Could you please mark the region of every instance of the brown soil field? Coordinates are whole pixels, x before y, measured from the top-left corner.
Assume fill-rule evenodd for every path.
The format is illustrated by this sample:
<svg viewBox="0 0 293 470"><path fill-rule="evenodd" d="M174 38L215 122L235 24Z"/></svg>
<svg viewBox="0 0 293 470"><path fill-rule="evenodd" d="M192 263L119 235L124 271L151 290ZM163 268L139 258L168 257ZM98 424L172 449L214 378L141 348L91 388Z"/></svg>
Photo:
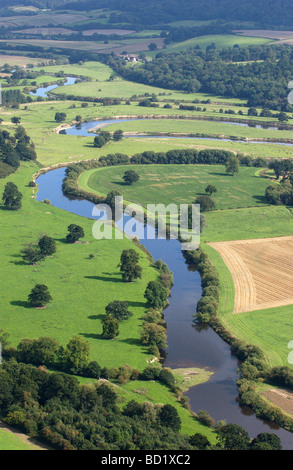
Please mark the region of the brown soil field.
<svg viewBox="0 0 293 470"><path fill-rule="evenodd" d="M272 39L280 40L293 38L293 31L285 31L265 30L234 30L233 32L239 35L245 36L256 37Z"/></svg>
<svg viewBox="0 0 293 470"><path fill-rule="evenodd" d="M240 313L271 308L293 304L293 236L282 237L263 239L244 240L224 242L215 242L209 244L220 254L231 273L235 288L234 313Z"/></svg>
<svg viewBox="0 0 293 470"><path fill-rule="evenodd" d="M276 389L272 389L262 393L264 397L265 397L274 404L278 406L286 413L293 416L293 393L285 390Z"/></svg>

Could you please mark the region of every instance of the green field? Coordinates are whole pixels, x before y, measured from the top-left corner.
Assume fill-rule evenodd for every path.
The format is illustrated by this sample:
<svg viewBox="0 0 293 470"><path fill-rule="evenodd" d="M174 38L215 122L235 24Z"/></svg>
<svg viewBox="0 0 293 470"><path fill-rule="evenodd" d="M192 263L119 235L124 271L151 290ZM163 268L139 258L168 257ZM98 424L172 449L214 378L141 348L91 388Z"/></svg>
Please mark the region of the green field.
<svg viewBox="0 0 293 470"><path fill-rule="evenodd" d="M1 306L6 315L1 318L1 328L10 334L11 345L16 346L23 337L35 338L45 336L54 337L64 346L74 335L80 335L90 343L92 360L97 360L102 366L118 367L126 363L142 371L153 358L141 344L140 337L143 316L147 308L143 294L148 281L157 279L158 273L150 264L149 257L129 240L95 240L91 234L93 222L88 220L35 200L32 196L32 189L27 186L38 166L32 163L24 163L16 173L4 180L0 180L0 194L7 181L14 181L24 195L22 209L16 213L7 211L1 205L1 240L0 259L2 268L0 277L1 287ZM148 391L146 398L154 403L172 403L177 408L182 420L182 431L188 433L200 432L214 439L210 430L195 420L190 413L177 402L175 396L161 383L142 382L125 384L125 393L120 389L124 401L136 397L139 401L142 396L134 391L138 387L146 387ZM114 341L108 341L101 338L101 319L105 313L105 306L114 299L127 301L134 316L120 324L120 335ZM26 244L36 242L41 234L45 233L53 237L57 244L57 253L34 266L25 265L20 256L20 251ZM118 266L122 249L136 248L140 255L140 264L143 269L142 279L129 284L122 281ZM40 310L29 307L27 296L36 283L43 283L48 286L53 299L46 309ZM69 245L63 241L70 223L80 224L85 229L85 237L79 244ZM3 443L4 450L10 446L20 449L22 444L8 437ZM207 374L202 374L202 380L206 380ZM94 254L94 258L90 259L90 254Z"/></svg>
<svg viewBox="0 0 293 470"><path fill-rule="evenodd" d="M116 367L127 364L140 370L144 369L152 357L140 343L142 317L146 310L144 291L149 280L156 279L158 273L150 264L146 255L138 249L144 278L131 284L123 284L118 267L121 250L135 246L128 240L94 240L92 236L92 221L74 215L34 200L28 184L40 165L24 162L18 171L6 180L0 180L0 194L7 180L16 182L24 196L22 209L16 213L10 213L1 207L1 288L0 300L3 313L0 327L10 334L13 347L24 337L52 336L64 345L76 334L90 341L92 359L98 361L101 366ZM105 195L112 189L119 189L127 201L145 203L192 203L198 194L204 194L207 184L215 184L218 190L214 198L218 210L206 214L206 226L202 235L202 245L219 271L222 288L220 315L224 325L241 340L261 346L270 365L287 365L287 344L290 339L291 307L233 315L234 288L231 275L221 258L207 243L214 241L269 237L291 235L293 228L293 215L285 206L267 206L263 194L269 182L259 177L256 168L241 167L239 174L233 177L226 174L223 166L184 165L138 165L133 167L140 175L140 182L130 187L121 184L125 167L110 167L83 173L79 179L80 187ZM151 138L125 138L118 142L111 142L101 149L93 148L93 136L81 137L58 135L55 130L58 125L54 119L55 112L66 112L65 126L74 122L76 116L81 114L83 121L123 116L162 115L168 117L220 117L220 108L248 111L243 101L197 94L189 95L120 80L108 81L112 72L110 68L96 62L91 62L81 65L63 65L44 68L44 73L36 82L54 81L55 77L48 75L63 70L65 74L89 76L93 81L66 87L66 92L86 96L128 97L154 92L172 103L173 109L156 108L142 108L132 101L130 105L106 106L91 103L84 109L81 101L47 101L21 105L19 109L1 108L2 127L13 133L15 128L10 121L12 116L19 116L23 125L35 144L39 163L44 166L96 158L112 153L123 153L130 156L148 150L163 152L177 148L220 148L259 157L292 157L292 150L289 146L218 141L209 139ZM220 134L245 138L291 138L290 132L265 130L215 122L172 119L158 119L111 125L108 130L122 129L126 132L148 132ZM182 431L188 433L201 432L209 437L212 431L200 425L177 401L175 397L161 383L136 381L127 383L119 389L121 407L128 399L174 404L182 419ZM120 334L114 341L106 341L101 338L101 320L108 302L116 300L127 300L134 317L120 324ZM45 232L57 241L57 253L36 266L26 266L18 254L25 244L35 241ZM49 287L53 300L45 310L36 310L29 307L27 300L30 290L37 283L44 283ZM69 245L63 242L70 223L82 224L86 234L81 244ZM207 112L179 110L174 100L203 100L210 98L212 102L205 105ZM61 88L55 91L55 98L65 90ZM247 119L247 115L236 115L237 119ZM262 118L254 118L256 123L262 122Z"/></svg>
<svg viewBox="0 0 293 470"><path fill-rule="evenodd" d="M11 335L12 344L16 345L23 337L53 336L63 345L73 336L79 334L90 341L93 358L105 365L112 367L128 363L140 369L145 367L150 357L139 343L142 316L146 308L143 295L147 282L157 278L157 272L151 267L145 254L140 252L140 262L143 269L143 279L131 284L124 284L117 268L122 250L134 246L129 240L95 240L91 234L92 222L31 199L32 190L26 186L37 167L27 164L8 179L15 181L25 197L23 207L18 213L11 213L2 209L1 222L2 243L0 251L1 263L1 283L2 287L1 304L6 313L5 317L1 319L1 327ZM127 300L134 315L130 320L122 324L119 337L114 342L101 339L101 319L105 312L105 307L112 299ZM57 241L57 253L53 257L42 262L37 266L29 266L23 263L19 254L24 245L37 241L41 233L47 233ZM42 283L48 286L53 299L46 310L36 310L28 307L27 296L36 283ZM83 225L86 235L82 244L70 245L63 243L70 223ZM2 193L4 183L1 179L0 192ZM88 259L91 252L95 255L95 259Z"/></svg>
<svg viewBox="0 0 293 470"><path fill-rule="evenodd" d="M163 152L177 148L217 148L264 158L291 158L292 150L290 146L267 143L263 144L244 142L227 142L223 140L174 138L170 139L165 137L157 138L125 138L119 142L110 142L100 150L93 147L93 136L77 138L73 136L57 135L55 130L58 125L54 119L56 111L66 113L66 120L64 124L74 122L76 116L80 114L83 120L104 119L110 119L117 116L123 117L129 117L149 115L154 116L162 115L174 118L179 114L186 117L201 116L206 118L210 115L219 117L218 111L204 114L199 112L179 111L177 106L172 109L154 108L146 108L138 106L134 103L130 105L108 106L89 104L87 108L82 108L82 103L78 101L40 102L34 102L27 105L21 105L19 110L1 108L0 117L5 121L1 124L12 133L15 126L12 126L10 121L13 116L21 117L21 123L26 129L35 144L39 162L45 166L51 164L96 158L106 154L120 152L130 156L148 150ZM206 124L209 131L217 126L217 131L221 130L224 134L230 126L236 129L236 133L242 127L225 124L221 124L213 122L191 121L183 120L179 122L181 131L186 122L189 130L194 126L199 126L203 131ZM132 125L147 129L151 126L155 126L157 122L151 121L123 123L124 127ZM178 121L159 120L160 129L174 129ZM246 133L256 130L244 127ZM282 136L284 131L274 131ZM122 125L114 124L119 129ZM264 130L255 129L258 131L265 132ZM256 122L261 122L258 117Z"/></svg>
<svg viewBox="0 0 293 470"><path fill-rule="evenodd" d="M226 34L228 35L210 35L197 37L186 40L179 43L175 43L168 45L165 50L167 53L180 52L184 50L198 46L203 49L215 42L217 48L219 49L227 47L233 47L236 43L241 47L245 47L253 45L261 45L266 44L273 41L267 39L261 38L249 37L245 37Z"/></svg>
<svg viewBox="0 0 293 470"><path fill-rule="evenodd" d="M23 451L26 450L39 450L36 446L28 441L29 440L24 439L16 434L14 434L5 429L0 428L0 450L16 451L17 450Z"/></svg>
<svg viewBox="0 0 293 470"><path fill-rule="evenodd" d="M111 190L118 190L123 196L125 200L144 205L161 203L167 205L172 203L176 204L193 203L197 195L206 194L205 189L209 183L216 186L218 192L213 196L217 209L223 209L265 205L264 194L268 181L255 175L255 168L241 168L239 173L234 177L225 173L225 167L221 165L131 165L131 168L139 174L141 180L131 185L124 185L123 176L129 166L118 166L86 171L79 177L79 186L91 192L95 192L104 196Z"/></svg>
<svg viewBox="0 0 293 470"><path fill-rule="evenodd" d="M158 133L191 134L205 134L217 136L223 136L241 139L289 139L293 141L293 135L292 131L280 130L262 129L254 127L248 127L240 125L212 121L190 120L176 120L157 119L153 120L143 120L107 125L107 130L112 132L118 129L122 129L126 133L145 133L154 134Z"/></svg>

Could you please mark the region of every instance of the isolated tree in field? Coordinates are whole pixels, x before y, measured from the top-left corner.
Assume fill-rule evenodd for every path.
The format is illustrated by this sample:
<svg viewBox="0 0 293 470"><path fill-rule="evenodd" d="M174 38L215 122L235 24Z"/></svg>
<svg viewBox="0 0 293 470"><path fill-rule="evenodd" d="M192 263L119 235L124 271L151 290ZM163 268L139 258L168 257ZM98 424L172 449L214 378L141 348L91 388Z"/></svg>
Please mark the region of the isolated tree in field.
<svg viewBox="0 0 293 470"><path fill-rule="evenodd" d="M41 237L38 243L39 248L42 255L46 256L50 256L56 252L56 243L54 239L46 235L45 235Z"/></svg>
<svg viewBox="0 0 293 470"><path fill-rule="evenodd" d="M288 115L284 112L280 112L277 117L278 117L279 122L285 122L289 121L289 119Z"/></svg>
<svg viewBox="0 0 293 470"><path fill-rule="evenodd" d="M137 172L136 172L133 170L127 170L124 174L123 179L125 183L125 184L130 185L136 182L140 179L140 177Z"/></svg>
<svg viewBox="0 0 293 470"><path fill-rule="evenodd" d="M148 45L148 49L151 51L153 51L157 50L157 44L155 43L151 43Z"/></svg>
<svg viewBox="0 0 293 470"><path fill-rule="evenodd" d="M114 339L119 333L119 321L111 315L107 315L102 321L102 325L103 329L102 336L105 339Z"/></svg>
<svg viewBox="0 0 293 470"><path fill-rule="evenodd" d="M17 125L20 124L21 120L21 118L19 117L12 117L11 120L12 123Z"/></svg>
<svg viewBox="0 0 293 470"><path fill-rule="evenodd" d="M215 186L211 184L210 184L205 188L205 192L210 196L211 196L217 192L217 190L216 186Z"/></svg>
<svg viewBox="0 0 293 470"><path fill-rule="evenodd" d="M62 112L56 112L55 115L54 120L55 118L55 121L59 123L65 121L66 117L66 114Z"/></svg>
<svg viewBox="0 0 293 470"><path fill-rule="evenodd" d="M12 182L8 182L5 186L2 198L5 207L9 210L13 210L15 211L20 209L21 205L22 195L18 189L18 187Z"/></svg>
<svg viewBox="0 0 293 470"><path fill-rule="evenodd" d="M94 147L100 148L105 145L105 144L111 140L111 134L107 131L101 131L94 139Z"/></svg>
<svg viewBox="0 0 293 470"><path fill-rule="evenodd" d="M83 228L78 225L72 224L68 226L68 232L69 232L66 237L66 242L69 243L74 243L85 236Z"/></svg>
<svg viewBox="0 0 293 470"><path fill-rule="evenodd" d="M206 212L211 211L215 209L216 205L214 201L210 196L206 195L203 195L199 196L195 199L194 204L196 204L200 205L200 212Z"/></svg>
<svg viewBox="0 0 293 470"><path fill-rule="evenodd" d="M120 260L120 265L119 263L121 274L122 272L122 277L123 281L128 282L132 282L134 279L141 278L142 270L142 269L138 264L139 256L137 252L133 249L128 249L130 250L124 250L121 255Z"/></svg>
<svg viewBox="0 0 293 470"><path fill-rule="evenodd" d="M228 174L232 174L233 176L237 173L239 172L239 161L236 156L232 156L230 157L229 157L225 164L226 173Z"/></svg>
<svg viewBox="0 0 293 470"><path fill-rule="evenodd" d="M30 265L33 265L44 259L45 255L43 254L42 253L38 247L34 246L30 243L28 246L23 249L20 253L23 260Z"/></svg>
<svg viewBox="0 0 293 470"><path fill-rule="evenodd" d="M95 148L99 148L103 147L106 143L105 139L104 138L100 136L96 136L94 139L94 146Z"/></svg>
<svg viewBox="0 0 293 470"><path fill-rule="evenodd" d="M168 293L164 286L159 282L155 281L150 281L148 284L144 294L144 296L146 299L149 306L154 308L161 309L165 306L167 301L168 295Z"/></svg>
<svg viewBox="0 0 293 470"><path fill-rule="evenodd" d="M32 307L43 307L52 300L52 298L49 291L47 286L42 284L37 284L32 290L28 297L29 303L30 303Z"/></svg>
<svg viewBox="0 0 293 470"><path fill-rule="evenodd" d="M129 305L128 302L124 301L120 301L116 300L108 304L105 309L107 315L111 315L119 321L121 321L126 320L132 316L133 316L133 313L128 310Z"/></svg>
<svg viewBox="0 0 293 470"><path fill-rule="evenodd" d="M113 134L113 140L116 141L120 141L123 137L124 134L122 130L116 130Z"/></svg>

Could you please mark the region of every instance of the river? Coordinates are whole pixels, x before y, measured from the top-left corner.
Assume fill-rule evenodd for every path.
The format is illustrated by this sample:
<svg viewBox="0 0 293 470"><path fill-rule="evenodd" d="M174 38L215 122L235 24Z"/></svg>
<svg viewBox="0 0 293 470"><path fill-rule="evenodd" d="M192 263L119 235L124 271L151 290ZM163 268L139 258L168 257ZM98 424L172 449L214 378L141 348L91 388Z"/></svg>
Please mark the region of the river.
<svg viewBox="0 0 293 470"><path fill-rule="evenodd" d="M36 96L46 98L48 97L48 93L52 90L57 88L60 87L60 85L56 84L45 87L40 87L38 88L34 91L30 92L31 97L32 96ZM72 85L76 83L77 78L73 77L66 77L66 81L61 85L62 86Z"/></svg>
<svg viewBox="0 0 293 470"><path fill-rule="evenodd" d="M236 381L238 377L238 367L239 363L236 357L231 354L229 346L209 327L199 328L194 325L192 316L196 311L196 305L201 296L201 284L199 274L189 270L182 255L180 243L176 240L148 240L140 240L156 260L161 259L167 263L174 276L174 282L168 308L164 312L167 328L168 346L164 363L166 367L177 368L198 367L207 368L213 372L211 379L205 383L191 388L184 394L190 398L191 409L195 412L206 410L216 421L224 419L228 422L237 424L245 428L252 439L262 432L273 432L279 436L284 450L293 450L293 435L276 424L257 418L251 409L239 406L237 399L237 392ZM62 168L48 172L37 179L38 187L37 200L49 199L52 205L84 217L91 218L94 205L90 202L85 200L67 198L62 191L62 182L66 170ZM90 136L95 134L87 131L95 126L104 127L113 123L129 121L134 119L113 119L109 120L85 122L64 131L67 135ZM37 89L37 96L45 96L51 86L46 89ZM75 83L75 78L67 77L67 81L64 85ZM59 85L53 85L54 89ZM281 143L283 145L293 145Z"/></svg>
<svg viewBox="0 0 293 470"><path fill-rule="evenodd" d="M96 136L97 134L91 130L95 128L96 130L103 129L112 124L114 124L132 121L145 120L149 120L151 119L141 117L143 118L124 118L100 120L95 120L86 122L61 130L60 133L68 135L85 136ZM130 134L123 136L126 138L159 138L180 139L203 140L227 142L238 142L248 144L267 144L276 145L293 146L293 143L277 141L272 142L268 141L256 141L251 140L249 141L224 138L210 137L200 137L176 135L171 135L160 133L160 135L138 134ZM249 124L225 121L220 123L224 124L231 124L249 127ZM255 126L260 128L262 126Z"/></svg>
<svg viewBox="0 0 293 470"><path fill-rule="evenodd" d="M200 410L205 410L216 420L224 419L228 422L235 423L245 428L252 438L262 432L275 432L280 438L284 449L293 449L293 437L291 433L273 424L257 418L253 412L247 408L240 407L237 401L237 394L236 381L238 377L238 359L231 354L229 346L209 327L201 329L194 327L192 315L196 312L196 305L201 296L201 284L199 274L188 269L181 252L181 244L176 240L150 240L144 239L140 240L156 260L161 259L168 265L174 276L174 284L168 307L164 312L167 325L168 348L166 352L165 366L173 368L194 367L203 367L215 372L209 382L190 388L186 394L190 400L191 409L196 412ZM62 181L65 175L65 169L63 168L48 172L37 179L38 187L37 200L49 199L52 205L87 218L92 218L93 204L86 200L68 199L62 192Z"/></svg>

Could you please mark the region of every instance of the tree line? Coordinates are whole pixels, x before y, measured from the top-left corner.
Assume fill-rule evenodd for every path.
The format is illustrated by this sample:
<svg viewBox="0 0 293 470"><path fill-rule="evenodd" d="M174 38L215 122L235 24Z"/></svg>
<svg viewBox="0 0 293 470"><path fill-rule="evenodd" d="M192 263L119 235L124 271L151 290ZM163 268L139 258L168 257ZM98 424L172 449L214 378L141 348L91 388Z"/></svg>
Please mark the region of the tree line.
<svg viewBox="0 0 293 470"><path fill-rule="evenodd" d="M187 450L278 450L282 448L279 438L274 434L262 433L252 440L244 429L237 425L220 422L215 427L217 438L216 444L212 445L206 437L198 433L188 436L181 433L181 421L177 409L168 403L155 405L149 402L139 403L134 400L128 401L122 408L118 404L118 396L111 383L96 380L93 384L80 384L76 377L71 375L71 371L82 370L96 378L105 377L109 379L112 374L120 384L128 380L159 380L171 384L174 379L169 370L158 366L148 366L141 374L127 366L118 367L117 371L103 368L96 362L89 362L89 343L80 337L73 337L63 349L53 338L23 339L16 348L10 348L8 335L1 330L0 335L4 348L5 358L0 368L0 408L1 416L4 421L29 435L49 444L58 449L67 450L145 450L146 446L151 450L168 449ZM69 368L70 373L47 371L43 364L56 364L56 358ZM198 420L211 425L209 417L203 412L199 412Z"/></svg>

